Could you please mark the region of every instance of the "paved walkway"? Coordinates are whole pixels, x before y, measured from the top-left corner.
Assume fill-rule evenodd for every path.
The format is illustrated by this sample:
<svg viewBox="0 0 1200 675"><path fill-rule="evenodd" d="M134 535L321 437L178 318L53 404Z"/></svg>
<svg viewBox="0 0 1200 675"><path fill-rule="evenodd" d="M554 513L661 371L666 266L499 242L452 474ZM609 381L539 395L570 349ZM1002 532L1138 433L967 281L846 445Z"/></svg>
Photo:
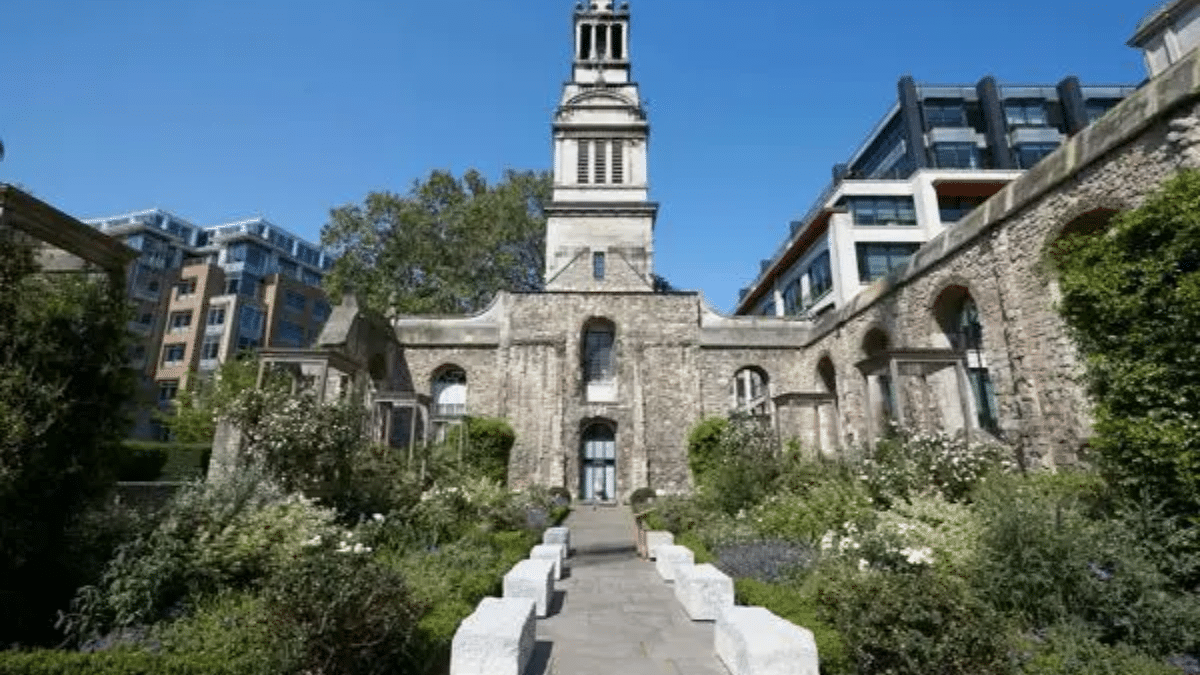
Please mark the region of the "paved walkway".
<svg viewBox="0 0 1200 675"><path fill-rule="evenodd" d="M556 594L549 617L537 621L538 648L528 673L536 675L729 675L713 651L713 623L690 621L675 598L671 585L660 578L652 562L637 559L632 517L628 506L595 509L580 504L565 523L570 529L573 554L569 561L570 575L556 583Z"/></svg>

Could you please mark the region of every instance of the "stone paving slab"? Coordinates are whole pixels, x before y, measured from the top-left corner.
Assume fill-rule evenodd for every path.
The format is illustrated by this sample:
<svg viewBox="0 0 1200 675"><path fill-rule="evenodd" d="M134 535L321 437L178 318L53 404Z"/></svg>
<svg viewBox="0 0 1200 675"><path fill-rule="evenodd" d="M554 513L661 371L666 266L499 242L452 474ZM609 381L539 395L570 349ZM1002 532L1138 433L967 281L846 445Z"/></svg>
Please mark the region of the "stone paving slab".
<svg viewBox="0 0 1200 675"><path fill-rule="evenodd" d="M672 586L660 578L652 562L637 559L632 515L627 507L608 507L596 510L584 509L573 511L568 521L574 555L569 575L554 586L562 595L561 609L550 617L537 620L537 639L542 658L533 661L525 675L585 675L611 673L634 675L730 675L715 654L713 623L691 621L675 598Z"/></svg>

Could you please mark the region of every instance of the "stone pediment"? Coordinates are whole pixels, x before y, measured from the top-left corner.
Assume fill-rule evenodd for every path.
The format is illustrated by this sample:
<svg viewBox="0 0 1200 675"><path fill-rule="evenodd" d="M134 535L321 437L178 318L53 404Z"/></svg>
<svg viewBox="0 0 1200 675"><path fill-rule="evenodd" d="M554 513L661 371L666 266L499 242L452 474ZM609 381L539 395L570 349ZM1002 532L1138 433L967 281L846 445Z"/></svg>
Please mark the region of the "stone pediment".
<svg viewBox="0 0 1200 675"><path fill-rule="evenodd" d="M609 108L618 107L638 109L639 105L636 100L613 90L592 90L581 93L566 100L563 104L563 108Z"/></svg>

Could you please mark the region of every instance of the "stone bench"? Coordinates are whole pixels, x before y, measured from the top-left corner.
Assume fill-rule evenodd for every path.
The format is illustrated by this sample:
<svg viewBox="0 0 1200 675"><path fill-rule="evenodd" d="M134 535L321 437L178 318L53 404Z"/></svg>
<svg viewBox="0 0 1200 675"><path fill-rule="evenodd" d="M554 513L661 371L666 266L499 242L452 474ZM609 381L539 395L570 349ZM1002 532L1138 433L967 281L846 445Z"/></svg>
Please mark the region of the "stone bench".
<svg viewBox="0 0 1200 675"><path fill-rule="evenodd" d="M554 561L544 559L527 559L518 562L503 578L503 598L528 598L535 602L536 613L537 617L546 617L553 590Z"/></svg>
<svg viewBox="0 0 1200 675"><path fill-rule="evenodd" d="M731 578L709 563L699 565L682 565L677 567L674 588L676 597L692 620L697 621L715 621L722 612L734 606L734 586Z"/></svg>
<svg viewBox="0 0 1200 675"><path fill-rule="evenodd" d="M566 546L561 544L542 544L533 547L530 554L530 559L537 560L541 559L553 561L554 565L553 578L560 581L563 577L563 570L565 566L566 554Z"/></svg>
<svg viewBox="0 0 1200 675"><path fill-rule="evenodd" d="M734 606L725 609L717 618L714 630L714 645L716 653L732 675L818 675L818 654L812 632L782 619L765 608Z"/></svg>
<svg viewBox="0 0 1200 675"><path fill-rule="evenodd" d="M565 527L552 527L545 530L543 536L543 544L561 544L565 547L567 556L570 556L570 535L569 528Z"/></svg>
<svg viewBox="0 0 1200 675"><path fill-rule="evenodd" d="M462 621L453 637L450 664L450 675L522 675L534 651L536 630L534 616L535 603L529 598L488 598L483 599L472 614Z"/></svg>
<svg viewBox="0 0 1200 675"><path fill-rule="evenodd" d="M646 539L646 550L650 559L657 559L656 549L662 545L674 545L673 533L666 531L648 531L645 533Z"/></svg>
<svg viewBox="0 0 1200 675"><path fill-rule="evenodd" d="M674 581L677 575L677 571L680 566L692 566L694 562L694 554L690 549L678 545L671 544L667 545L660 545L657 550L656 568L663 580Z"/></svg>

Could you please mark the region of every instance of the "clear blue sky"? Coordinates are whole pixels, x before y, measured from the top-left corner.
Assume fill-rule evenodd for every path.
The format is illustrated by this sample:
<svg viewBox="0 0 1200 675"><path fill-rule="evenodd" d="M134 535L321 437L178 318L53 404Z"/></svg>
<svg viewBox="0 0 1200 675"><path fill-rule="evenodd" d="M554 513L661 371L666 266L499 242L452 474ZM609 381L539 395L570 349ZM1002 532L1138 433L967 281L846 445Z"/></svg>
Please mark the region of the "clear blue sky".
<svg viewBox="0 0 1200 675"><path fill-rule="evenodd" d="M8 154L0 164L0 181L18 184L76 217L90 218L160 207L202 226L259 215L315 241L331 207L357 201L373 190L402 191L434 169L478 169L494 180L505 168L549 169L551 113L569 71L572 0L4 0L0 54L6 80L0 104L0 134ZM1145 78L1140 54L1124 44L1156 1L1002 0L992 3L943 0L809 2L788 0L632 0L631 58L652 119L650 194L662 204L656 238L656 269L678 287L702 290L715 307L726 310L784 238L790 220L804 213L829 179L831 166L847 157L895 99L897 78L910 73L920 82L971 83L990 73L1004 83L1055 83L1070 73L1097 84L1137 83Z"/></svg>

